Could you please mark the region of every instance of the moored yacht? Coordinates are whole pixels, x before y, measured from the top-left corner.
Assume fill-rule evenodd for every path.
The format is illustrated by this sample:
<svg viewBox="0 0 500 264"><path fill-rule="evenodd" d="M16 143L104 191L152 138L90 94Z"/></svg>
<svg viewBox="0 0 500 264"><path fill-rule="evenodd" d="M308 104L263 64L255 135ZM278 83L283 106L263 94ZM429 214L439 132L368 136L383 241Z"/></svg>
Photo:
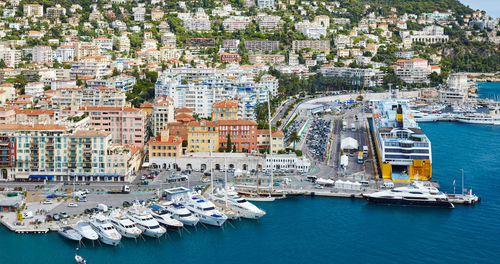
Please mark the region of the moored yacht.
<svg viewBox="0 0 500 264"><path fill-rule="evenodd" d="M89 223L89 222L84 221L80 221L76 223L75 229L82 237L93 241L98 239L99 237L97 233L93 230Z"/></svg>
<svg viewBox="0 0 500 264"><path fill-rule="evenodd" d="M63 226L59 228L58 233L63 237L70 240L75 241L81 241L82 237L82 235L77 231L73 228L69 226Z"/></svg>
<svg viewBox="0 0 500 264"><path fill-rule="evenodd" d="M461 116L459 116L456 120L459 122L471 124L475 124L494 125L500 125L500 116L485 114L476 113L472 114L468 114Z"/></svg>
<svg viewBox="0 0 500 264"><path fill-rule="evenodd" d="M199 194L193 193L188 196L186 203L186 207L198 218L199 218L202 223L215 226L222 226L227 219L227 216L216 209L213 203L209 201Z"/></svg>
<svg viewBox="0 0 500 264"><path fill-rule="evenodd" d="M413 181L409 186L399 187L390 190L386 190L368 194L363 194L363 197L370 202L389 205L413 206L434 207L454 208L454 205L449 201L447 196L434 187L428 182Z"/></svg>
<svg viewBox="0 0 500 264"><path fill-rule="evenodd" d="M128 216L137 226L142 232L145 235L156 238L160 237L166 233L166 229L159 224L157 220L155 220L151 214L150 214L143 208L141 206L135 205L132 209L128 211Z"/></svg>
<svg viewBox="0 0 500 264"><path fill-rule="evenodd" d="M185 225L190 226L195 226L199 221L199 219L190 212L182 203L178 202L165 202L167 203L163 203L165 209L171 214L173 218L181 222Z"/></svg>
<svg viewBox="0 0 500 264"><path fill-rule="evenodd" d="M164 207L157 205L154 204L149 207L151 215L156 219L159 223L167 228L176 229L181 228L183 227L183 223L181 221L174 219L171 213L167 211Z"/></svg>
<svg viewBox="0 0 500 264"><path fill-rule="evenodd" d="M244 218L253 219L257 219L265 215L267 213L253 204L249 202L245 198L238 196L236 192L232 192L228 190L219 190L212 196L212 200L218 205L224 205L230 210L235 212L239 215Z"/></svg>
<svg viewBox="0 0 500 264"><path fill-rule="evenodd" d="M122 236L128 238L135 238L139 237L142 232L141 231L135 224L134 222L127 217L122 214L119 210L114 210L110 215L110 220L113 225Z"/></svg>
<svg viewBox="0 0 500 264"><path fill-rule="evenodd" d="M90 224L96 233L98 234L100 241L104 243L104 244L116 246L119 244L122 237L118 231L116 230L107 217L102 214L98 214L91 219Z"/></svg>

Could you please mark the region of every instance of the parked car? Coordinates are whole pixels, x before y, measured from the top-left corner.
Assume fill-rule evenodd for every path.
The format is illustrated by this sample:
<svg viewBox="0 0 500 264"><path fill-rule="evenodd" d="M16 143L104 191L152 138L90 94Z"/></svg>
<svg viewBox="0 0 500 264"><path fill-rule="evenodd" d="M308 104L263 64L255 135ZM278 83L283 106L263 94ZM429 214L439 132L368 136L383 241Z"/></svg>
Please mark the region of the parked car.
<svg viewBox="0 0 500 264"><path fill-rule="evenodd" d="M55 221L59 221L60 219L59 213L58 215L57 213L53 215L52 219Z"/></svg>
<svg viewBox="0 0 500 264"><path fill-rule="evenodd" d="M79 205L75 203L70 203L66 206L71 207L76 207Z"/></svg>
<svg viewBox="0 0 500 264"><path fill-rule="evenodd" d="M67 213L65 212L61 212L60 215L61 218L68 218L69 217Z"/></svg>
<svg viewBox="0 0 500 264"><path fill-rule="evenodd" d="M48 205L52 204L54 203L50 200L46 200L41 204Z"/></svg>
<svg viewBox="0 0 500 264"><path fill-rule="evenodd" d="M122 204L123 207L130 207L131 205L128 201L124 201Z"/></svg>

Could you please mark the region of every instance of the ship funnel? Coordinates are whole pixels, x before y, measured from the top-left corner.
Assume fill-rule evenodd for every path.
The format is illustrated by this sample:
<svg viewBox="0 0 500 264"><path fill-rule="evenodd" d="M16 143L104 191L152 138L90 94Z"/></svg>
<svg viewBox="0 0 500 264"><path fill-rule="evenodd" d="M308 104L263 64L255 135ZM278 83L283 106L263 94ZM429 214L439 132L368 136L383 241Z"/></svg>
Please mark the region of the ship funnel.
<svg viewBox="0 0 500 264"><path fill-rule="evenodd" d="M397 111L396 110L396 115L397 127L402 128L403 126L403 112L402 108L400 104L398 104Z"/></svg>

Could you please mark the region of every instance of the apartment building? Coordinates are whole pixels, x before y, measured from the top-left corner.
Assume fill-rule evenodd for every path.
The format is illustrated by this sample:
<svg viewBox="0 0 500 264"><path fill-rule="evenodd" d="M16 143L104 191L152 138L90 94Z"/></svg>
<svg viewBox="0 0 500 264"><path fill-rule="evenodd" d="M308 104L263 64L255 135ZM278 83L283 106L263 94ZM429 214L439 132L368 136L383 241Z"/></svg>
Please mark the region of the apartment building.
<svg viewBox="0 0 500 264"><path fill-rule="evenodd" d="M327 55L330 51L330 42L327 40L294 40L292 43L292 49L296 51L299 51L305 48L310 48L310 49L326 53Z"/></svg>
<svg viewBox="0 0 500 264"><path fill-rule="evenodd" d="M165 46L176 47L176 36L174 33L168 32L166 32L161 35L161 43L165 45Z"/></svg>
<svg viewBox="0 0 500 264"><path fill-rule="evenodd" d="M154 21L159 21L163 19L164 15L164 11L160 9L154 9L152 10L151 11L151 19Z"/></svg>
<svg viewBox="0 0 500 264"><path fill-rule="evenodd" d="M216 43L214 38L187 38L186 41L186 45L187 45L191 47L215 47Z"/></svg>
<svg viewBox="0 0 500 264"><path fill-rule="evenodd" d="M65 108L60 111L60 117L63 118L80 114L84 114L90 118L89 128L100 131L110 132L112 135L112 143L120 145L133 145L142 147L144 144L146 125L146 114L138 108L124 107L96 106L84 106L76 107L74 106L69 108Z"/></svg>
<svg viewBox="0 0 500 264"><path fill-rule="evenodd" d="M13 49L6 45L0 45L0 60L3 60L7 66L8 67L12 68L19 64L21 62L22 52L19 50Z"/></svg>
<svg viewBox="0 0 500 264"><path fill-rule="evenodd" d="M60 62L64 62L73 61L75 58L75 49L73 46L69 46L65 45L67 46L60 46L56 48L55 53L54 59Z"/></svg>
<svg viewBox="0 0 500 264"><path fill-rule="evenodd" d="M269 129L258 129L257 132L257 144L259 149L269 149L271 144L272 155L273 154L277 154L280 150L284 150L285 149L284 138L284 134L283 132L278 130L272 131L270 136Z"/></svg>
<svg viewBox="0 0 500 264"><path fill-rule="evenodd" d="M42 95L44 90L44 84L41 82L30 82L25 85L25 93L26 95L30 95L34 97L38 97Z"/></svg>
<svg viewBox="0 0 500 264"><path fill-rule="evenodd" d="M223 26L225 31L232 32L239 30L245 30L248 26L251 21L250 17L240 16L230 16L223 21Z"/></svg>
<svg viewBox="0 0 500 264"><path fill-rule="evenodd" d="M43 6L39 4L24 4L23 7L23 13L25 17L42 17L44 14Z"/></svg>
<svg viewBox="0 0 500 264"><path fill-rule="evenodd" d="M285 56L281 54L251 54L247 55L249 63L254 64L258 63L269 64L273 65L276 64L280 64L285 62Z"/></svg>
<svg viewBox="0 0 500 264"><path fill-rule="evenodd" d="M170 135L168 130L162 130L160 135L153 138L148 142L149 148L149 160L152 161L159 158L177 158L182 156L182 139L179 137Z"/></svg>
<svg viewBox="0 0 500 264"><path fill-rule="evenodd" d="M405 60L401 59L397 61L397 65L391 66L394 68L395 74L407 83L429 83L428 77L431 73L432 70L426 59L418 58L413 58L415 59Z"/></svg>
<svg viewBox="0 0 500 264"><path fill-rule="evenodd" d="M211 119L212 121L225 120L237 120L238 118L239 113L238 108L238 104L236 101L232 100L222 100L224 101L215 102L212 106L212 110Z"/></svg>
<svg viewBox="0 0 500 264"><path fill-rule="evenodd" d="M48 46L34 46L32 52L32 62L39 63L43 63L52 62L53 60L53 56L54 56L52 48Z"/></svg>
<svg viewBox="0 0 500 264"><path fill-rule="evenodd" d="M231 144L235 149L236 147L236 152L244 152L249 153L258 151L257 138L257 122L250 120L217 120L216 123L218 127L219 137L219 146L222 148L227 148L228 138L230 138Z"/></svg>
<svg viewBox="0 0 500 264"><path fill-rule="evenodd" d="M51 109L19 109L15 110L15 123L18 124L28 125L33 124L51 124L55 123L55 111Z"/></svg>
<svg viewBox="0 0 500 264"><path fill-rule="evenodd" d="M275 8L276 2L275 0L257 0L257 7L260 9L269 9L273 10Z"/></svg>
<svg viewBox="0 0 500 264"><path fill-rule="evenodd" d="M212 121L200 120L202 121L192 121L187 124L188 136L188 152L217 152L219 148L219 136L217 123Z"/></svg>
<svg viewBox="0 0 500 264"><path fill-rule="evenodd" d="M9 176L8 180L33 181L47 180L52 181L129 181L133 170L127 170L122 174L115 174L107 173L110 169L108 163L109 150L112 150L111 133L102 131L85 131L81 130L73 131L65 126L57 125L44 125L40 124L30 125L9 124L0 127L0 134L8 137L11 143L15 143L15 148L10 149L9 167L14 162L15 166L11 168L13 175ZM120 165L125 167L131 165L129 161L131 157L130 153L122 152L121 155L115 156Z"/></svg>
<svg viewBox="0 0 500 264"><path fill-rule="evenodd" d="M106 106L121 107L125 106L126 102L126 97L125 92L120 89L116 88L94 87L88 87L86 88L59 88L55 89L55 93L52 99L53 104L59 107L67 107L76 105L79 106Z"/></svg>
<svg viewBox="0 0 500 264"><path fill-rule="evenodd" d="M135 77L123 74L111 77L107 79L91 79L86 81L87 86L90 87L99 87L114 88L118 89L122 91L127 91L133 88L133 87L137 82Z"/></svg>
<svg viewBox="0 0 500 264"><path fill-rule="evenodd" d="M56 7L49 7L46 9L47 17L48 18L58 18L66 15L66 9L61 7L59 6L61 5L56 5Z"/></svg>
<svg viewBox="0 0 500 264"><path fill-rule="evenodd" d="M359 68L341 67L337 67L333 65L323 65L318 71L325 76L332 77L341 77L348 78L347 82L351 84L358 85L364 85L367 87L374 87L382 84L383 80L383 73L378 69L373 69L369 68L365 69Z"/></svg>
<svg viewBox="0 0 500 264"><path fill-rule="evenodd" d="M220 56L221 62L224 63L238 63L241 61L241 57L239 54L235 53L221 53Z"/></svg>
<svg viewBox="0 0 500 264"><path fill-rule="evenodd" d="M101 54L101 49L98 43L90 42L75 42L73 46L74 46L75 54L75 59L79 60L85 57L94 56L100 56Z"/></svg>
<svg viewBox="0 0 500 264"><path fill-rule="evenodd" d="M113 48L113 40L109 38L95 38L97 39L93 39L92 43L96 45L103 51L108 50L112 50ZM93 56L97 56L95 55L90 55Z"/></svg>
<svg viewBox="0 0 500 264"><path fill-rule="evenodd" d="M160 96L154 99L151 115L152 115L153 131L153 135L157 135L161 130L165 128L168 123L175 121L175 114L174 101L171 97L167 96Z"/></svg>
<svg viewBox="0 0 500 264"><path fill-rule="evenodd" d="M253 40L251 41L244 41L245 48L248 50L265 50L269 51L278 50L280 49L280 46L279 41L259 40Z"/></svg>

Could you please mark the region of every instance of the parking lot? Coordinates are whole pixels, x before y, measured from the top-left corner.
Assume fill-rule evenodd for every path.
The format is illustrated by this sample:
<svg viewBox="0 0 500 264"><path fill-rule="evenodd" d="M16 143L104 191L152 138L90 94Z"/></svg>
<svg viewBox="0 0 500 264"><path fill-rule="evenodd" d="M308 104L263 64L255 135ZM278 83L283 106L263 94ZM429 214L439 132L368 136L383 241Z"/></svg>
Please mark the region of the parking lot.
<svg viewBox="0 0 500 264"><path fill-rule="evenodd" d="M320 162L325 162L327 155L327 149L328 147L332 121L330 120L325 120L321 118L314 118L308 128L308 132L306 136L306 140L307 148L311 157Z"/></svg>

